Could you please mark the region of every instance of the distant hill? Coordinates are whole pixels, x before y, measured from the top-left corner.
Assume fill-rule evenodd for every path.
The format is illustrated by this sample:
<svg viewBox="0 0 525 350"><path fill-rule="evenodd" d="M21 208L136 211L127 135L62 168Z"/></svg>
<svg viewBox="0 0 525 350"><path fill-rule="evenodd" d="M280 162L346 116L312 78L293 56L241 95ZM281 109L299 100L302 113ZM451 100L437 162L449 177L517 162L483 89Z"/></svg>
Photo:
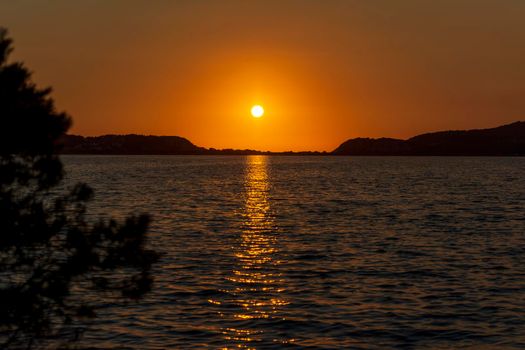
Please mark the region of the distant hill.
<svg viewBox="0 0 525 350"><path fill-rule="evenodd" d="M127 155L253 155L257 154L292 155L344 155L411 156L415 155L444 156L525 156L525 122L516 122L511 124L489 129L484 129L461 131L446 131L422 134L406 140L387 138L358 138L347 140L332 152L270 152L244 149L246 150L204 148L195 145L187 139L176 136L148 136L131 134L127 135L107 135L95 137L87 137L72 135L66 135L61 140L63 154L104 154Z"/></svg>
<svg viewBox="0 0 525 350"><path fill-rule="evenodd" d="M331 153L335 155L417 155L442 156L525 156L525 122L517 122L495 128L461 131L446 131L422 134L405 140L386 138L373 139L367 138L359 138L347 140Z"/></svg>
<svg viewBox="0 0 525 350"><path fill-rule="evenodd" d="M169 154L200 154L207 150L201 147L196 146L188 140L184 138L176 136L149 136L130 134L132 135L107 135L95 137L87 137L72 135L67 135L62 138L61 142L63 147L61 153L66 154L117 154L127 155L134 154L138 155L147 154L156 154L160 155Z"/></svg>
<svg viewBox="0 0 525 350"><path fill-rule="evenodd" d="M176 136L149 136L131 134L127 135L108 135L93 137L86 137L74 135L65 135L60 141L62 148L61 154L75 154L142 155L256 155L269 154L292 155L316 155L327 154L327 152L272 152L243 149L245 150L205 148L196 146L188 140L184 138Z"/></svg>

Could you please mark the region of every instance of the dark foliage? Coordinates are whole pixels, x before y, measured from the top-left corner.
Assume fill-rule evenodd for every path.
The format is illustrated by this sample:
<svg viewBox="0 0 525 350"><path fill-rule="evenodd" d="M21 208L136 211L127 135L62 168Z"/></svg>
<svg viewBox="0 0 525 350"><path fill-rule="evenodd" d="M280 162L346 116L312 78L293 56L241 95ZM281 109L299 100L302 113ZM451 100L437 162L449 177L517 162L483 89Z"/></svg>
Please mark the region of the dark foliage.
<svg viewBox="0 0 525 350"><path fill-rule="evenodd" d="M149 272L151 265L157 258L156 253L145 248L146 234L149 220L147 216L130 217L121 224L113 220L90 223L85 218L86 204L93 196L92 190L85 184L78 184L69 193L61 194L57 188L63 177L62 164L57 155L57 140L62 137L70 126L70 117L56 110L49 89L39 89L31 81L31 73L20 63L9 63L7 59L13 47L5 29L0 29L0 323L0 348L27 348L48 346L50 341L57 348L60 342L76 338L74 331L80 317L94 316L97 306L109 299L136 298L149 290L152 282Z"/></svg>

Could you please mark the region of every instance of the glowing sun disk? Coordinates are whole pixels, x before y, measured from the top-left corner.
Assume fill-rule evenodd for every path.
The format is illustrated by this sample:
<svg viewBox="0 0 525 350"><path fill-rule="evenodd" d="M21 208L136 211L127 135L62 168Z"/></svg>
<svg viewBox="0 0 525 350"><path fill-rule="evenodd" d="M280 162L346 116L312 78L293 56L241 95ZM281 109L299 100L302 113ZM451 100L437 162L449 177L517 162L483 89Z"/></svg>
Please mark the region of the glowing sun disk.
<svg viewBox="0 0 525 350"><path fill-rule="evenodd" d="M258 118L262 117L264 113L264 110L262 106L258 105L254 105L251 109L251 113L253 117Z"/></svg>

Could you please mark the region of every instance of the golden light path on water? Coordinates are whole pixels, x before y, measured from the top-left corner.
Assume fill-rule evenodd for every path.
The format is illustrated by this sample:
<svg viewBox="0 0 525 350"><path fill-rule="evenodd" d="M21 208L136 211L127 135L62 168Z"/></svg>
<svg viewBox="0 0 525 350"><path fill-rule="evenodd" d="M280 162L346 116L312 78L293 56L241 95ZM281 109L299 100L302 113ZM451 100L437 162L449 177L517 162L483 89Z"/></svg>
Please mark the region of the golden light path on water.
<svg viewBox="0 0 525 350"><path fill-rule="evenodd" d="M243 228L238 246L234 249L237 265L228 279L234 285L230 292L234 297L233 303L238 306L237 312L231 316L238 321L247 320L255 321L259 319L279 318L279 308L288 303L280 296L284 290L282 277L277 268L280 263L276 258L278 238L276 234L276 227L270 204L269 196L270 184L268 174L268 158L264 156L248 156L246 162L246 168L244 184L245 192L245 204L243 214ZM226 328L223 333L226 339L236 342L234 347L252 349L264 331L253 326L244 328ZM277 338L274 342L281 342Z"/></svg>

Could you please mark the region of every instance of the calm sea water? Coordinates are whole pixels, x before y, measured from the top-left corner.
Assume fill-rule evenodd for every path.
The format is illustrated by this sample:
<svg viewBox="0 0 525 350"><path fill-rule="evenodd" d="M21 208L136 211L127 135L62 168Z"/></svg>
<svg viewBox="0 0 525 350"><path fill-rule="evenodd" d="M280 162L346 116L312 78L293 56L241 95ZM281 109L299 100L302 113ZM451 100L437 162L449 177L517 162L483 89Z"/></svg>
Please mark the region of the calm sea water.
<svg viewBox="0 0 525 350"><path fill-rule="evenodd" d="M220 156L64 156L69 181L85 181L96 189L96 199L91 206L91 214L121 217L133 212L152 213L151 244L165 255L155 268L155 289L139 303L121 307L108 305L84 338L84 343L101 348L158 349L223 348L277 349L284 348L332 349L343 348L525 348L525 158L328 157Z"/></svg>

